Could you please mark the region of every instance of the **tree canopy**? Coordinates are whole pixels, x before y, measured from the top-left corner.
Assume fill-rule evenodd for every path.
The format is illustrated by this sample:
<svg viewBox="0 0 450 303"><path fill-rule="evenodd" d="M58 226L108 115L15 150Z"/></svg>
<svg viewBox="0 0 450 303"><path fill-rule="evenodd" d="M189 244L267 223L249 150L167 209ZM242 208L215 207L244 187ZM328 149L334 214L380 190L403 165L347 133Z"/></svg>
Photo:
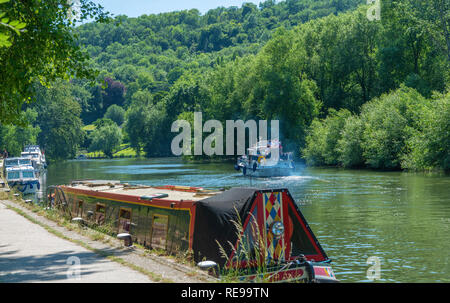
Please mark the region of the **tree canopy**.
<svg viewBox="0 0 450 303"><path fill-rule="evenodd" d="M381 20L368 20L365 0L289 0L277 2L268 0L256 5L247 2L240 7L219 7L201 15L197 9L129 18L120 14L106 23L87 22L78 26L66 20L67 5L58 9L50 8L46 12L59 12L59 18L51 21L63 29L56 35L46 28L37 36L28 32L30 25L37 29L48 20L44 18L46 5L42 4L42 12L28 21L26 15L14 14L15 10L1 7L11 19L27 24L19 34L0 25L0 33L8 32L7 40L12 44L0 48L0 65L10 70L19 67L13 78L2 72L1 79L10 83L0 89L1 104L8 109L0 114L0 123L24 121L25 116L17 114L30 108L38 111L37 122L32 126L44 129L40 124L41 110L18 101L30 101L37 96L36 87L55 92L79 105L67 103L81 122L64 112L77 130L84 127L91 135L70 143L85 149L92 147L92 132L113 123L120 124L124 142L146 156L171 156L171 124L181 117L188 119L196 112L202 112L204 120L214 119L223 123L227 120L279 120L284 148L296 151L310 163L316 165L365 166L384 169L446 167L446 146L437 142L449 131L445 119L446 97L450 88L449 1L382 0ZM44 48L43 57L23 68L16 54L30 51L26 58L33 59L39 47ZM87 17L91 13L101 20L107 17L99 8L83 0ZM43 43L19 48L41 34ZM94 85L88 77L93 69L97 71ZM19 10L24 8L21 1L10 1ZM71 78L64 86L54 79ZM431 136L431 130L443 129L439 135ZM42 1L34 0L28 2L38 7ZM433 145L440 151L428 152ZM21 93L17 87L28 88ZM61 153L68 157L73 151ZM47 100L51 109L53 101Z"/></svg>
<svg viewBox="0 0 450 303"><path fill-rule="evenodd" d="M47 86L58 78L81 77L79 78L94 77L93 69L87 61L87 55L81 48L73 31L77 22L85 20L91 16L100 21L106 20L107 15L102 11L101 7L88 0L80 0L80 10L78 15L71 15L71 4L66 0L31 0L27 1L9 0L0 0L0 96L0 123L26 123L21 115L22 105L32 101L35 95L34 82L37 81Z"/></svg>

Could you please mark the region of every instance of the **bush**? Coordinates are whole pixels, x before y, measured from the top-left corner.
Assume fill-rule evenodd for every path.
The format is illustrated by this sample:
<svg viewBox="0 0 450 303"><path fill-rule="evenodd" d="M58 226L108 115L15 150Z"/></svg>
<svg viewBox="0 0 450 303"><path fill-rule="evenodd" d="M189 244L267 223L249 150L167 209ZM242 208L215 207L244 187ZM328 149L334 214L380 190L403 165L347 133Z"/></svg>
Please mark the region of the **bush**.
<svg viewBox="0 0 450 303"><path fill-rule="evenodd" d="M314 120L311 125L310 130L306 138L306 146L302 151L305 159L308 165L339 165L339 151L337 150L338 142L341 137L341 133L344 127L346 119L352 115L348 110L344 109L337 111L330 109L329 116L323 120Z"/></svg>
<svg viewBox="0 0 450 303"><path fill-rule="evenodd" d="M450 170L450 91L445 95L437 95L423 112L423 114L419 122L419 129L413 133L407 143L410 149L410 153L404 157L402 164L403 168L418 170L427 170L435 168L439 168L447 171Z"/></svg>
<svg viewBox="0 0 450 303"><path fill-rule="evenodd" d="M360 167L364 165L363 150L362 145L364 126L363 122L361 118L357 116L351 116L346 119L344 126L341 132L341 137L338 141L337 151L339 155L338 159L340 164L344 167L350 168L351 167Z"/></svg>
<svg viewBox="0 0 450 303"><path fill-rule="evenodd" d="M401 169L401 160L408 152L406 143L417 128L421 113L428 102L420 93L413 89L402 86L401 88L389 94L383 95L379 98L374 99L363 105L361 115L364 124L363 139L363 154L366 163L370 168L391 169Z"/></svg>
<svg viewBox="0 0 450 303"><path fill-rule="evenodd" d="M421 170L438 168L450 171L450 93L443 95L437 95L432 99L427 99L414 89L402 85L400 89L372 100L363 105L360 116L351 116L347 110L331 111L328 117L322 120L314 120L310 127L306 140L306 146L302 151L308 165L339 165L345 167L358 167L365 166L378 169L408 169Z"/></svg>

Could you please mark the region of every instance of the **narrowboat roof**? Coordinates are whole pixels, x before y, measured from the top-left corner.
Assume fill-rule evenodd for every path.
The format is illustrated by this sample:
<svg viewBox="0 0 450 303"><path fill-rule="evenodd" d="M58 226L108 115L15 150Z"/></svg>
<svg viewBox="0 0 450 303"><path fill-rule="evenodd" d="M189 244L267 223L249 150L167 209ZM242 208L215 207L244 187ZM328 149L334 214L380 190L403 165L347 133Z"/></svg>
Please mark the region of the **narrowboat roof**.
<svg viewBox="0 0 450 303"><path fill-rule="evenodd" d="M87 192L99 192L111 194L134 196L138 197L143 200L150 200L154 199L170 201L198 201L215 195L222 192L220 191L212 191L197 187L179 186L157 186L133 185L113 180L88 180L86 181L73 181L70 185L64 186L69 189L80 190Z"/></svg>

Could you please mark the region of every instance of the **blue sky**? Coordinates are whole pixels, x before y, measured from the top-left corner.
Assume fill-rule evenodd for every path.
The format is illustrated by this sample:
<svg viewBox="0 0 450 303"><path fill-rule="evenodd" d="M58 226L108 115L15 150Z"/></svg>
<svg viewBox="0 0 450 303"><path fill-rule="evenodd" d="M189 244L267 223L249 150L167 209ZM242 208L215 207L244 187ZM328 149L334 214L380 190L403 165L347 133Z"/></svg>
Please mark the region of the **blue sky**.
<svg viewBox="0 0 450 303"><path fill-rule="evenodd" d="M131 17L137 17L144 14L154 14L196 8L203 14L210 9L222 6L227 7L232 6L236 6L240 7L244 2L251 2L257 4L257 5L264 0L93 0L93 2L100 4L109 12L116 16L122 14Z"/></svg>

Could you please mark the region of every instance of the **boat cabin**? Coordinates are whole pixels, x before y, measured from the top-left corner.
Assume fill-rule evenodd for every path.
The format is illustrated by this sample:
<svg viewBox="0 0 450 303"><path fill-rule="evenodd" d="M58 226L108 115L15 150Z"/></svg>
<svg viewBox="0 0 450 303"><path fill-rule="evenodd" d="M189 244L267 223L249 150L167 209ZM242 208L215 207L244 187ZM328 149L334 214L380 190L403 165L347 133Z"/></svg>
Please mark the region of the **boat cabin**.
<svg viewBox="0 0 450 303"><path fill-rule="evenodd" d="M6 178L8 182L21 181L25 181L37 179L34 168L32 166L28 165L26 166L14 167L10 167L6 169Z"/></svg>
<svg viewBox="0 0 450 303"><path fill-rule="evenodd" d="M88 225L103 225L109 227L111 231L119 235L129 234L132 240L148 248L162 249L174 254L190 250L196 262L207 260L217 265L222 272L237 268L242 271L242 279L253 280L262 278L271 281L291 279L305 281L337 281L329 264L330 260L320 245L288 190L284 189L263 190L254 188L234 188L227 190L206 190L202 188L181 186L159 186L155 187L125 184L118 181L89 180L85 181L74 181L70 185L50 187L48 194L50 206L56 208L62 215L84 221ZM265 269L261 277L260 267Z"/></svg>
<svg viewBox="0 0 450 303"><path fill-rule="evenodd" d="M4 166L5 168L23 166L31 166L32 164L32 162L30 158L20 157L16 157L18 158L9 158L5 159L4 164Z"/></svg>

